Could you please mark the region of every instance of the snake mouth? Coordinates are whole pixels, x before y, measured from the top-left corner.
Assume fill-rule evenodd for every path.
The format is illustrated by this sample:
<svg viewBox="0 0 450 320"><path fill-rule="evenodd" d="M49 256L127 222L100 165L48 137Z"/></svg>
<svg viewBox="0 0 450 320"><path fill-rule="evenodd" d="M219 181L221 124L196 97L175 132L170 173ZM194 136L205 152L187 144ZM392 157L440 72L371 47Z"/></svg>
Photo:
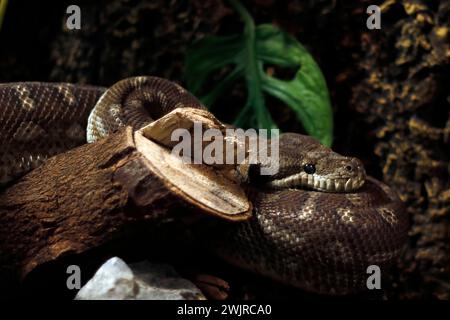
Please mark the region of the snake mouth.
<svg viewBox="0 0 450 320"><path fill-rule="evenodd" d="M307 186L315 190L327 192L349 192L354 191L360 188L364 184L365 180L361 177L354 177L352 178L337 178L333 179L317 178L313 179L312 183L310 185L309 180Z"/></svg>
<svg viewBox="0 0 450 320"><path fill-rule="evenodd" d="M268 186L278 189L285 188L308 188L314 190L325 192L352 192L362 187L365 182L365 174L362 172L355 176L349 177L345 177L331 178L302 172L298 174L292 175L282 179L279 179L268 182Z"/></svg>

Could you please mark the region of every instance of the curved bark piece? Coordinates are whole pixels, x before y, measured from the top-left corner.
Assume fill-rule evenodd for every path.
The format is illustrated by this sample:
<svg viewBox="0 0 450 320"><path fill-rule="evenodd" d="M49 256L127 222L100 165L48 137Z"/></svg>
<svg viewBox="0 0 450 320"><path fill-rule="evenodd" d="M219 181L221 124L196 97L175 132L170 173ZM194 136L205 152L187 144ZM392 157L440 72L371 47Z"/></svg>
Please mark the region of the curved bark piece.
<svg viewBox="0 0 450 320"><path fill-rule="evenodd" d="M217 179L216 188L228 189L229 194L235 194L231 206L211 206L210 203L224 203L231 199L218 199L213 189L208 193L205 182L194 180L197 176L205 180L204 165L191 166L188 170L182 170L183 163L172 164L170 151L145 138L128 127L122 131L92 144L88 144L51 158L43 165L31 172L9 188L0 193L0 274L16 274L23 277L37 266L69 254L76 254L101 245L118 236L133 221L147 219L157 219L179 208L193 207L199 211L231 220L241 220L249 218L251 214L251 206L241 188L225 179ZM204 199L201 192L181 192L177 185L184 180L190 180L190 186L198 185L200 191L207 192ZM165 178L165 173L168 166L172 182ZM174 183L172 171L176 171L177 177Z"/></svg>

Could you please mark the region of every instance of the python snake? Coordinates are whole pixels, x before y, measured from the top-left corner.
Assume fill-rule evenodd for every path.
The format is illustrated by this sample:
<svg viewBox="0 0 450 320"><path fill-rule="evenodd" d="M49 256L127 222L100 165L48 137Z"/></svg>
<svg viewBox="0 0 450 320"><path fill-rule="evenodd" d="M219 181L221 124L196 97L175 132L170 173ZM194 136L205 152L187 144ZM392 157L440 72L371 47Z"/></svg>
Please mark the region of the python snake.
<svg viewBox="0 0 450 320"><path fill-rule="evenodd" d="M248 221L237 223L220 222L209 228L208 244L218 256L235 265L288 284L319 293L346 294L366 289L367 267L376 264L384 272L399 255L406 237L408 221L403 205L392 190L382 183L365 175L364 169L359 159L342 156L323 146L312 138L297 134L281 134L280 139L280 171L273 177L254 176L250 170L247 179L248 196L254 206L253 217ZM177 84L155 77L135 77L120 81L109 89L93 86L59 83L24 82L0 84L0 141L3 149L0 155L0 184L8 183L39 165L49 157L103 137L126 124L138 129L176 108L190 107L204 109L203 105L193 96Z"/></svg>

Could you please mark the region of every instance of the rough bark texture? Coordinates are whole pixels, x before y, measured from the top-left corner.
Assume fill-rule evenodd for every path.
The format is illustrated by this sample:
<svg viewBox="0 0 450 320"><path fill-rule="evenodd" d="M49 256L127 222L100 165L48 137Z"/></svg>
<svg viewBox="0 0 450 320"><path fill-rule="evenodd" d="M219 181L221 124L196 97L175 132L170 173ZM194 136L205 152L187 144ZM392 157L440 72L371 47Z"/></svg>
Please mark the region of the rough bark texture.
<svg viewBox="0 0 450 320"><path fill-rule="evenodd" d="M373 152L384 181L396 190L406 204L411 217L410 239L407 250L401 260L398 291L402 298L419 298L431 295L443 299L450 299L450 176L449 168L450 132L450 93L448 84L450 80L450 51L449 32L450 2L414 1L397 2L387 1L385 7L384 34L366 33L361 37L364 54L358 65L364 79L353 88L350 104L358 114L358 118L370 128Z"/></svg>
<svg viewBox="0 0 450 320"><path fill-rule="evenodd" d="M336 114L334 148L340 152L357 156L363 160L369 174L388 183L401 194L410 212L412 225L408 247L385 295L394 298L450 298L450 274L449 152L449 31L450 1L401 0L373 1L294 0L290 1L256 0L243 2L258 23L275 23L295 36L310 49L326 76ZM69 31L64 28L65 9L71 1L47 2L18 1L10 1L0 38L3 45L0 54L0 73L2 82L32 80L88 83L108 86L122 78L134 75L149 74L166 77L173 80L182 80L184 54L190 43L206 34L227 34L241 32L242 24L226 2L218 0L205 1L201 0L168 2L164 0L151 1L121 0L92 2L79 1L83 14L81 31ZM276 289L274 284L263 285L259 277L249 285L239 272L231 272L230 281L238 285L238 297L285 296L286 288ZM214 110L219 119L227 122L240 110L246 91L237 85ZM282 129L289 131L302 130L291 114L279 101L268 100L269 107ZM368 30L365 25L367 17L366 7L373 4L384 5L381 30ZM229 272L219 264L218 274ZM286 296L299 296L296 291ZM251 276L245 275L250 282Z"/></svg>
<svg viewBox="0 0 450 320"><path fill-rule="evenodd" d="M99 142L83 146L52 158L43 165L0 194L0 272L2 276L1 282L22 278L39 265L74 254L78 254L100 246L120 236L131 223L141 220L159 218L179 203L152 173L146 165L143 155L135 148L132 130L128 128L121 132ZM150 198L152 211L146 207ZM139 201L146 198L146 202Z"/></svg>

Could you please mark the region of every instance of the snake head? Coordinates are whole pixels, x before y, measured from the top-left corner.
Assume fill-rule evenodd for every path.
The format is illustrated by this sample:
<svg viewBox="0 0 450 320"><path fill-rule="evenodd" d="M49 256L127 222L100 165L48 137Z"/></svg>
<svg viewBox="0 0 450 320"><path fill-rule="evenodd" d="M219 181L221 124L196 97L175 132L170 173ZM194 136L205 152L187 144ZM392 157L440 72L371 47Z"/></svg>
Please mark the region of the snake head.
<svg viewBox="0 0 450 320"><path fill-rule="evenodd" d="M286 133L279 136L279 169L276 174L269 176L257 176L258 170L249 169L249 180L261 182L271 188L279 189L288 188L304 188L326 192L351 192L358 189L364 184L366 177L365 169L362 163L358 158L343 156L322 145L318 140L308 136L292 133Z"/></svg>

